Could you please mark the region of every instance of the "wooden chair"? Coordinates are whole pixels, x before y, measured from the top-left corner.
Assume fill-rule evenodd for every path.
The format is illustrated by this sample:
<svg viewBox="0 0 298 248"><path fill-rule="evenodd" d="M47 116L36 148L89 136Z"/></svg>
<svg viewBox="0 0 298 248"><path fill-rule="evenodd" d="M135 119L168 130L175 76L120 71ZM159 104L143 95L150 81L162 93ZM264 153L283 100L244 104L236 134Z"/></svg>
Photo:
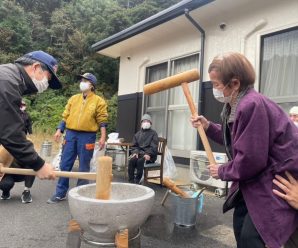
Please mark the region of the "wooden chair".
<svg viewBox="0 0 298 248"><path fill-rule="evenodd" d="M148 183L148 179L155 179L160 178L160 184L162 187L163 183L163 167L165 154L165 150L167 142L167 139L160 137L157 139L159 140L158 145L158 156L162 156L161 157L160 163L155 162L155 163L144 164L144 183ZM150 171L156 171L159 170L159 175L157 176L150 176L149 178L148 173Z"/></svg>

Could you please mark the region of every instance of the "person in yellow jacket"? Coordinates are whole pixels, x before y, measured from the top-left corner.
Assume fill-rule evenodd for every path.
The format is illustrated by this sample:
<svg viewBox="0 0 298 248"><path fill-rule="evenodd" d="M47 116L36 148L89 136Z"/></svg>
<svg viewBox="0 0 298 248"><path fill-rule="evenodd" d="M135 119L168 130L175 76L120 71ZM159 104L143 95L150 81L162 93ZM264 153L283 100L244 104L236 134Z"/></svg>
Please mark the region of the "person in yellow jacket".
<svg viewBox="0 0 298 248"><path fill-rule="evenodd" d="M63 144L63 148L60 167L62 171L71 171L77 156L79 157L79 172L90 172L90 161L92 157L95 145L97 131L100 129L101 135L99 142L100 149L104 148L106 137L107 115L107 105L104 99L94 93L97 80L93 74L89 73L84 74L79 76L81 80L80 85L81 94L76 94L69 99L64 111L62 115L63 119L60 123L54 136L54 139L58 142L60 139L65 129L66 129L65 138ZM48 199L47 203L57 203L65 199L69 186L69 178L60 178L57 183L56 190L52 197ZM83 185L88 183L88 181L79 179L76 185Z"/></svg>

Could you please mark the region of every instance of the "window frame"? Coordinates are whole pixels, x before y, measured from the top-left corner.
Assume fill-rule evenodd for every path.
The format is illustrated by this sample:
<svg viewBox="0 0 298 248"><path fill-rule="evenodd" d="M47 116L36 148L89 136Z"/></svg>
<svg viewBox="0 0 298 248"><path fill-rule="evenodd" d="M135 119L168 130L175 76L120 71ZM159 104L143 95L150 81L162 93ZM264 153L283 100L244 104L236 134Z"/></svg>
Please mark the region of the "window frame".
<svg viewBox="0 0 298 248"><path fill-rule="evenodd" d="M165 99L166 97L166 103L164 108L162 107L148 107L149 97L144 95L143 113L155 111L159 111L164 110L165 118L164 122L164 126L165 138L167 138L169 133L169 123L168 123L170 116L170 111L180 110L184 110L188 109L188 104L169 104L170 98L170 90L166 90ZM198 68L199 68L201 61L201 54L200 50L195 52L190 53L183 55L174 57L166 60L162 60L159 62L147 65L145 71L145 84L148 84L149 80L149 76L150 70L151 67L167 63L167 77L171 76L173 72L174 65L176 60L182 59L196 55L198 56ZM189 153L190 152L184 153L183 151L185 150L179 150L171 149L171 150L174 156L184 157L188 157ZM199 93L200 87L198 87L194 90L198 91L196 93L196 98L194 99L195 103L195 106L198 108ZM195 144L194 150L195 149L197 144ZM173 152L174 150L177 152Z"/></svg>
<svg viewBox="0 0 298 248"><path fill-rule="evenodd" d="M258 55L259 53L259 63L257 75L258 77L257 83L258 81L258 91L263 94L261 91L262 81L261 83L262 73L262 64L264 53L264 42L266 38L285 33L290 32L296 30L298 30L298 24L296 25L287 27L282 29L278 29L274 31L267 33L260 34L259 39L260 49ZM297 95L287 96L280 96L270 97L270 99L277 103L283 104L286 103L292 103L297 102L298 97L298 93Z"/></svg>

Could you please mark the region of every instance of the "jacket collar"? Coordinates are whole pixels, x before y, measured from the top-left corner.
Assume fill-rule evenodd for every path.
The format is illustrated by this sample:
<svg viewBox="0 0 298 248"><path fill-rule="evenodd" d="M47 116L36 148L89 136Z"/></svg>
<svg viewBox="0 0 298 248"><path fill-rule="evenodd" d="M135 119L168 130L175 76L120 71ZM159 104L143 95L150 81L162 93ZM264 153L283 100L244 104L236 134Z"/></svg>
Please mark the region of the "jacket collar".
<svg viewBox="0 0 298 248"><path fill-rule="evenodd" d="M88 97L84 97L83 93L81 94L83 98L88 99L86 98L90 98L96 94L94 92L90 92L87 96Z"/></svg>
<svg viewBox="0 0 298 248"><path fill-rule="evenodd" d="M31 94L39 92L38 91L32 80L29 76L27 72L25 70L23 66L17 63L15 63L15 64L19 70L22 78L23 83L24 83L22 88L21 89L21 94L24 95Z"/></svg>

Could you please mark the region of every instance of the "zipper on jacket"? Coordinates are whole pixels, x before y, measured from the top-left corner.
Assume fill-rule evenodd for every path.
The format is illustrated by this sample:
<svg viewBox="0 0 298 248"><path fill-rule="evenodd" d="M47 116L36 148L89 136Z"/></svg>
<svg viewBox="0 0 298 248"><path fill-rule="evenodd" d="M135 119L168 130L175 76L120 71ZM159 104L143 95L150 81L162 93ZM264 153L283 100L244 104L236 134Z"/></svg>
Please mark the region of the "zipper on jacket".
<svg viewBox="0 0 298 248"><path fill-rule="evenodd" d="M77 125L78 130L79 128L79 124L82 113L82 111L86 102L87 98L86 98L84 99L83 100L83 104L81 106L79 115Z"/></svg>

